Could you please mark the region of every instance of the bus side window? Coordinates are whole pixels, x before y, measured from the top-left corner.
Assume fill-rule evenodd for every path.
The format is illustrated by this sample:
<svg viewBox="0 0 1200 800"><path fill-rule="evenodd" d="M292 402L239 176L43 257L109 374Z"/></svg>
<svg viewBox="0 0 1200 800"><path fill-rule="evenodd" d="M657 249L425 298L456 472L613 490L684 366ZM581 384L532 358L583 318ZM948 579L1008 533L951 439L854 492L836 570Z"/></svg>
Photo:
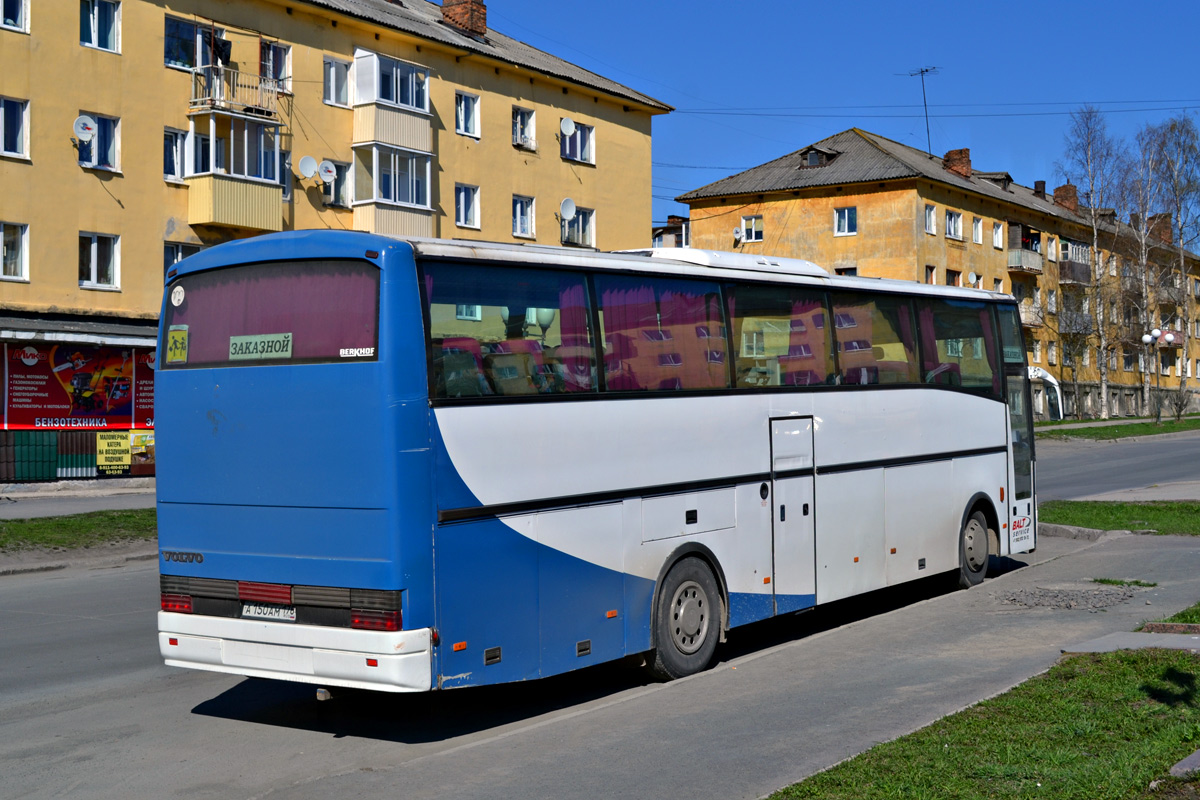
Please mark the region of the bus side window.
<svg viewBox="0 0 1200 800"><path fill-rule="evenodd" d="M1001 370L997 362L997 338L990 307L981 301L939 300L919 300L919 325L921 344L923 382L930 384L946 385L986 391L993 397L1002 398Z"/></svg>
<svg viewBox="0 0 1200 800"><path fill-rule="evenodd" d="M603 346L606 387L607 391L664 391L727 388L729 384L726 360L726 336L721 312L719 287L715 283L650 276L605 275L596 275Z"/></svg>
<svg viewBox="0 0 1200 800"><path fill-rule="evenodd" d="M727 307L733 330L735 374L738 388L825 385L834 374L829 325L825 325L826 309L823 292L804 289L739 285L728 289Z"/></svg>
<svg viewBox="0 0 1200 800"><path fill-rule="evenodd" d="M865 296L834 293L832 300L839 370L842 384L913 384L918 382L917 353L911 301L906 298L883 295Z"/></svg>
<svg viewBox="0 0 1200 800"><path fill-rule="evenodd" d="M446 262L423 263L430 322L430 366L434 397L479 397L491 395L529 395L596 391L594 347L584 276L555 270L536 270Z"/></svg>

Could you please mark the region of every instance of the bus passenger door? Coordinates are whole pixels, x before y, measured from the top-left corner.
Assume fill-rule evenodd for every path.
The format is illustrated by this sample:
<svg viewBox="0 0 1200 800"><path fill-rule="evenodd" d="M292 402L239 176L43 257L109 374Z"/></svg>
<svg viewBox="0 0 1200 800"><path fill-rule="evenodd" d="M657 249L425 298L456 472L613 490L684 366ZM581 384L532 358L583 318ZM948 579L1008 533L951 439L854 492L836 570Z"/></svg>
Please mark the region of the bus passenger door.
<svg viewBox="0 0 1200 800"><path fill-rule="evenodd" d="M771 420L772 523L775 612L781 614L813 606L816 599L815 574L815 517L813 451L813 422L811 417L785 417Z"/></svg>

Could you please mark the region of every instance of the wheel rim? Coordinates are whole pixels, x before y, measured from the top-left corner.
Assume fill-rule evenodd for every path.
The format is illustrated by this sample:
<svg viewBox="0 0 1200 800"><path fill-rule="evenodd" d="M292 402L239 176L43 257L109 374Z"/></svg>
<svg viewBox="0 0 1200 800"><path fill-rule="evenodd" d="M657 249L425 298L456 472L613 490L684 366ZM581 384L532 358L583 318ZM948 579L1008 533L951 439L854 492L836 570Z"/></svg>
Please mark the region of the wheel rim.
<svg viewBox="0 0 1200 800"><path fill-rule="evenodd" d="M671 626L673 643L680 652L686 655L691 655L700 649L705 641L710 622L709 599L703 588L696 581L685 581L675 592L671 602L672 614Z"/></svg>
<svg viewBox="0 0 1200 800"><path fill-rule="evenodd" d="M987 545L987 533L983 526L976 519L970 519L963 532L963 557L970 572L978 572L986 566L988 556Z"/></svg>

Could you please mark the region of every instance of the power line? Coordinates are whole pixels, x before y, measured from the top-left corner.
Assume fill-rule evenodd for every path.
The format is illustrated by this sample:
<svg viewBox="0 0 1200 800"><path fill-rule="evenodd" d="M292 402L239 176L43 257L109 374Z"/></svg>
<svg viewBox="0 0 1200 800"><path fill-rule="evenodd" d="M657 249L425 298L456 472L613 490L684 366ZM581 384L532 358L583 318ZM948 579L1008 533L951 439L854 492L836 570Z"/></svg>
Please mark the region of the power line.
<svg viewBox="0 0 1200 800"><path fill-rule="evenodd" d="M921 119L924 114L864 114L858 113L828 114L748 111L695 111L673 112L700 115L731 116L774 118L850 119ZM1033 117L1070 116L1074 110L1042 111L992 113L932 114L930 119L979 118L1008 118ZM1195 111L1200 105L1187 105L1144 108L1107 109L1103 112L1107 114L1130 113L1144 113L1160 111Z"/></svg>
<svg viewBox="0 0 1200 800"><path fill-rule="evenodd" d="M1113 105L1200 103L1200 99L1131 99L1127 100L1083 101L1030 101L1006 103L938 103L928 104L932 108L993 108L1055 106L1069 106L1077 108L1088 105L1096 106ZM889 109L907 109L924 108L921 104L856 104L850 105L776 106L753 106L717 107L701 109L678 108L673 113L720 113L736 111L745 112L761 111L772 112L816 110Z"/></svg>
<svg viewBox="0 0 1200 800"><path fill-rule="evenodd" d="M652 166L658 167L684 169L700 169L744 171L750 167L714 166L686 165L682 164L675 164L660 162L652 162Z"/></svg>

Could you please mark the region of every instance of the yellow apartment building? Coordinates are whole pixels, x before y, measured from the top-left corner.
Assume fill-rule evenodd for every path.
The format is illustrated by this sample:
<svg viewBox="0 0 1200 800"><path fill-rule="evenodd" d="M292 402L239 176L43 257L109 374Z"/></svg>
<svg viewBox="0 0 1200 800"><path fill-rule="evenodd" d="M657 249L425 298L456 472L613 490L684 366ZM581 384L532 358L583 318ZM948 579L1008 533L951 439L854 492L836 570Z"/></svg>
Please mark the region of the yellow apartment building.
<svg viewBox="0 0 1200 800"><path fill-rule="evenodd" d="M954 150L939 158L855 127L770 162L689 192L676 199L690 206L690 240L693 247L809 259L839 274L964 286L1012 294L1020 301L1031 365L1041 367L1061 383L1067 413L1096 414L1100 409L1098 325L1107 324L1108 406L1112 415L1150 414L1144 387L1157 366L1155 381L1172 390L1200 376L1200 323L1195 316L1200 290L1200 257L1186 253L1186 271L1173 266L1179 255L1170 240L1170 219L1153 218L1151 303L1136 302L1135 260L1129 225L1119 223L1112 211L1102 212L1099 279L1092 275L1090 214L1080 205L1077 188L1069 183L1047 194L1044 180L1029 188L1015 183L1007 172L982 172L973 168L969 149ZM1044 417L1049 410L1039 382L1035 382L1034 411ZM1154 327L1164 330L1158 341L1146 346L1140 337ZM1099 315L1094 305L1108 306Z"/></svg>
<svg viewBox="0 0 1200 800"><path fill-rule="evenodd" d="M651 121L670 106L489 28L481 0L127 0L0 0L0 336L6 363L3 431L152 427L152 359L164 274L172 264L201 248L274 230L340 228L395 234L622 249L642 246L651 217ZM11 437L0 440L0 483L14 460ZM149 397L123 404L126 383L144 387ZM19 447L64 447L50 436Z"/></svg>

